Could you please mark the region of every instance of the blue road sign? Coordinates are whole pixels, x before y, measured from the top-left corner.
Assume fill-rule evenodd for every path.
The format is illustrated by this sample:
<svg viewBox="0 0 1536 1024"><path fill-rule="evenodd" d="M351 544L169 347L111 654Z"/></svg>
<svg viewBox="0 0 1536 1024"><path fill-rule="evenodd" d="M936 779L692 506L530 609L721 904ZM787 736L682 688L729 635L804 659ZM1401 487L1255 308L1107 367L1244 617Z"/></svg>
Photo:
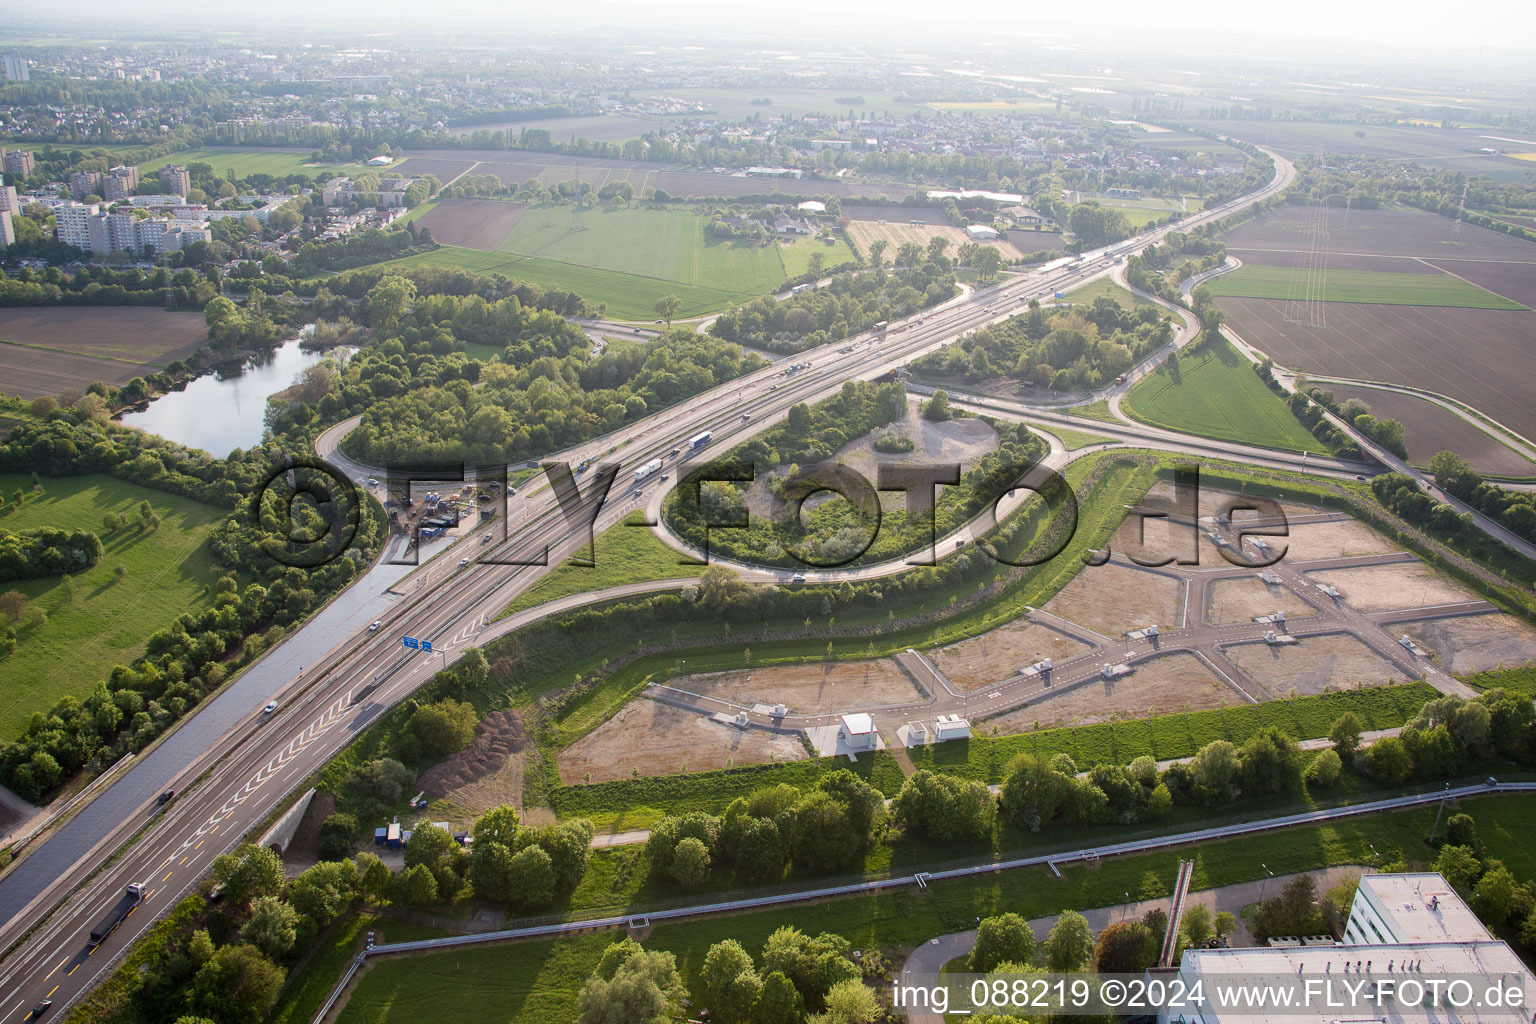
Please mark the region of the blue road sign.
<svg viewBox="0 0 1536 1024"><path fill-rule="evenodd" d="M433 650L432 644L430 640L420 640L420 650L427 652L432 652Z"/></svg>
<svg viewBox="0 0 1536 1024"><path fill-rule="evenodd" d="M414 649L418 649L420 645L419 641L415 638L407 636L402 637L403 645L407 648Z"/></svg>

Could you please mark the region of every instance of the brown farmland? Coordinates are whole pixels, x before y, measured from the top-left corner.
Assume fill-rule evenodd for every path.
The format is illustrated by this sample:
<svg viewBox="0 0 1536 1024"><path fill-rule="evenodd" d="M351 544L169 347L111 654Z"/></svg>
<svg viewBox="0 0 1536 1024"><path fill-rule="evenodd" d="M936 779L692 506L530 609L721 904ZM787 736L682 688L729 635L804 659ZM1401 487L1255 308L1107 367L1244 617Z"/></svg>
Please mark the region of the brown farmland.
<svg viewBox="0 0 1536 1024"><path fill-rule="evenodd" d="M443 201L417 220L417 226L429 228L436 242L486 251L495 251L528 209L527 204L485 199L464 199Z"/></svg>
<svg viewBox="0 0 1536 1024"><path fill-rule="evenodd" d="M1394 418L1405 424L1405 440L1411 462L1425 466L1438 451L1451 450L1466 458L1473 468L1486 475L1522 477L1536 475L1536 466L1498 440L1453 412L1422 398L1405 393L1343 386L1330 386L1337 399L1359 398L1370 406L1371 414L1379 418Z"/></svg>
<svg viewBox="0 0 1536 1024"><path fill-rule="evenodd" d="M1536 312L1329 302L1326 329L1307 328L1285 321L1283 300L1224 298L1220 301L1235 332L1280 364L1303 372L1424 387L1466 403L1527 436L1536 433L1536 404L1530 403L1528 382L1536 372L1536 353L1528 341L1536 332Z"/></svg>
<svg viewBox="0 0 1536 1024"><path fill-rule="evenodd" d="M1349 258L1344 254L1426 258L1531 261L1533 251L1531 243L1487 229L1463 223L1458 232L1454 221L1429 212L1394 210L1351 210L1346 216L1342 210L1328 212L1329 266L1344 266L1333 262L1335 257ZM1297 249L1301 229L1312 211L1298 207L1284 207L1235 227L1222 235L1222 241L1238 256L1247 261L1249 252L1263 250L1291 252Z"/></svg>
<svg viewBox="0 0 1536 1024"><path fill-rule="evenodd" d="M94 381L120 385L135 377L157 372L169 363L191 355L206 339L206 323L200 312L170 312L148 307L30 307L0 309L0 374L5 392L25 398L59 394L67 390L81 390Z"/></svg>
<svg viewBox="0 0 1536 1024"><path fill-rule="evenodd" d="M395 173L404 176L418 176L430 174L436 177L445 185L470 169L475 161L464 159L435 159L423 157L411 157L395 169Z"/></svg>

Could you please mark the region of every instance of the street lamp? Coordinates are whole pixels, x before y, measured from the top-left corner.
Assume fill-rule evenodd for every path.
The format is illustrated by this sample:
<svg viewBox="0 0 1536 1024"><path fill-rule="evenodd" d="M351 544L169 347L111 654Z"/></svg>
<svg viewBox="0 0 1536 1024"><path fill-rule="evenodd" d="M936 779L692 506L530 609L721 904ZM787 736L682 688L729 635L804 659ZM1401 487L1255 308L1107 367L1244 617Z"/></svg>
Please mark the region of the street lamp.
<svg viewBox="0 0 1536 1024"><path fill-rule="evenodd" d="M1267 886L1268 878L1275 877L1275 873L1267 867L1267 864L1261 862L1261 867L1265 873L1265 877L1261 880L1261 890L1259 895L1260 903L1264 898L1264 893Z"/></svg>

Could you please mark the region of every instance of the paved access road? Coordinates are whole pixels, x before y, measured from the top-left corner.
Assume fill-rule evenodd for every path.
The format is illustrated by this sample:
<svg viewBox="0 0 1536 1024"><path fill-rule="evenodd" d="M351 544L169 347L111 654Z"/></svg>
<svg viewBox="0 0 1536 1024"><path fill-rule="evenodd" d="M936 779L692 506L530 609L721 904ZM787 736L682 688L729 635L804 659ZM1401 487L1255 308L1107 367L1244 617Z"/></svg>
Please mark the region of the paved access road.
<svg viewBox="0 0 1536 1024"><path fill-rule="evenodd" d="M380 615L371 604L317 619L279 648L288 660L264 659L231 688L195 712L169 740L131 767L65 827L38 845L0 883L0 948L15 947L0 967L0 1024L19 1019L34 1001L52 997L56 1016L98 980L136 937L206 873L213 857L231 847L286 794L376 717L429 679L434 671L473 643L490 618L588 539L561 516L548 487L511 505L519 530L476 549L467 567L456 568L452 554L395 582L396 597ZM786 379L772 366L560 455L569 462L600 455L620 463L614 501L587 505L601 529L630 511L623 501L634 467L670 452L704 429L714 437L696 456L723 451L784 415L792 404L821 400L852 378L873 379L969 330L1007 318L1028 300L1089 282L1112 270L1115 250L1087 254L1077 265L1029 273L950 301L896 325L884 336L866 335L800 354L809 367ZM83 936L129 882L144 882L149 897L102 946L87 956ZM1179 231L1228 215L1285 188L1295 168L1275 155L1277 174L1264 189L1179 223ZM432 639L443 659L404 652L401 635ZM184 794L151 818L150 798L171 784ZM137 842L93 876L113 851L146 820ZM1166 228L1115 247L1121 253L1162 239ZM252 711L275 696L282 706L270 717ZM659 473L640 485L641 497L665 482ZM547 551L547 565L508 565L511 560L534 561ZM350 476L368 472L365 466L341 463ZM17 946L17 940L46 916L46 923ZM383 622L376 634L363 631L374 617ZM303 675L284 669L302 657Z"/></svg>

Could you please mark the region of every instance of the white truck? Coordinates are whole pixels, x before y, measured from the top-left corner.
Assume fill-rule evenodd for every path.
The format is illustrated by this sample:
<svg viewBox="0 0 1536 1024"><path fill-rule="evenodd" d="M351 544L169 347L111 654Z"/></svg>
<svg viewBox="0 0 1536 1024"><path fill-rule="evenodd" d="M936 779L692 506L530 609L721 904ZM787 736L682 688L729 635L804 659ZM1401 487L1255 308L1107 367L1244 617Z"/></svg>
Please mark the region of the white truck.
<svg viewBox="0 0 1536 1024"><path fill-rule="evenodd" d="M641 482L662 468L664 462L659 458L654 458L634 471L634 479L637 484Z"/></svg>

